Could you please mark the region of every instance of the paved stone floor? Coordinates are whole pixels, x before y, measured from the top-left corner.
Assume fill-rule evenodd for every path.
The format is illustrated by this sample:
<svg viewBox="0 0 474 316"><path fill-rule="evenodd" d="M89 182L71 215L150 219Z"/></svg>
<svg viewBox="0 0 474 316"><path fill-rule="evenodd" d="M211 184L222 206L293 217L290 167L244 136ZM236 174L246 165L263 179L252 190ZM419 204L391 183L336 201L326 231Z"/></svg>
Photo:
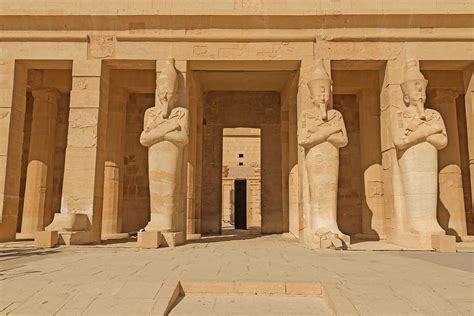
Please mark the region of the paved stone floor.
<svg viewBox="0 0 474 316"><path fill-rule="evenodd" d="M131 248L132 243L98 246L78 246L36 250L23 243L11 243L0 247L0 314L19 315L23 314L50 315L139 315L159 312L179 280L226 281L234 280L251 281L318 281L341 302L351 305L354 310L363 315L403 315L414 314L437 315L474 315L474 253L444 253L405 251L311 251L295 240L276 235L266 236L247 235L215 237L198 240L178 248L146 249Z"/></svg>

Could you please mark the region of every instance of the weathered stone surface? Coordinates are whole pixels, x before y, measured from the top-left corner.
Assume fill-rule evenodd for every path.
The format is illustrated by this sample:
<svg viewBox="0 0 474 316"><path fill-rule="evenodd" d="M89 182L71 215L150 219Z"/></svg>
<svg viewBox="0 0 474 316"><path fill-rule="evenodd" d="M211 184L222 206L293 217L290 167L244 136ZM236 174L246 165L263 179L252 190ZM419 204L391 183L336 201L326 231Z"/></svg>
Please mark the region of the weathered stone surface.
<svg viewBox="0 0 474 316"><path fill-rule="evenodd" d="M161 244L162 240L162 236L160 232L156 231L140 231L142 232L138 232L138 239L137 237L138 243L138 247L143 248L159 248Z"/></svg>
<svg viewBox="0 0 474 316"><path fill-rule="evenodd" d="M55 247L58 243L58 240L59 236L58 231L39 231L41 232L36 232L34 238L34 247L37 248L51 248Z"/></svg>
<svg viewBox="0 0 474 316"><path fill-rule="evenodd" d="M454 236L440 235L434 235L431 237L432 245L433 249L439 252L446 252L455 253L456 251L456 237Z"/></svg>

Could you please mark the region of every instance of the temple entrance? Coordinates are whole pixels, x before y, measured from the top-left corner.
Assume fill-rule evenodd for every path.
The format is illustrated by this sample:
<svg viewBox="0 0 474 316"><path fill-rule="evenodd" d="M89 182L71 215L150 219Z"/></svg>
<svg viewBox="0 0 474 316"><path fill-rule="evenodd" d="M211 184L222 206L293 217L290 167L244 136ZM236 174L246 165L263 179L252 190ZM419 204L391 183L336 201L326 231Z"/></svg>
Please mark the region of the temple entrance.
<svg viewBox="0 0 474 316"><path fill-rule="evenodd" d="M250 229L259 231L261 228L261 130L258 128L242 128L223 128L222 154L222 229Z"/></svg>
<svg viewBox="0 0 474 316"><path fill-rule="evenodd" d="M188 177L188 219L187 234L221 234L225 228L245 229L265 233L281 233L289 231L289 174L297 162L296 129L296 103L298 62L224 61L188 61L189 105L191 121L190 131ZM235 140L240 138L246 139L240 146ZM227 145L234 146L233 150L228 150Z"/></svg>
<svg viewBox="0 0 474 316"><path fill-rule="evenodd" d="M235 189L234 193L235 205L235 229L247 229L247 180L235 180L235 185L234 183Z"/></svg>

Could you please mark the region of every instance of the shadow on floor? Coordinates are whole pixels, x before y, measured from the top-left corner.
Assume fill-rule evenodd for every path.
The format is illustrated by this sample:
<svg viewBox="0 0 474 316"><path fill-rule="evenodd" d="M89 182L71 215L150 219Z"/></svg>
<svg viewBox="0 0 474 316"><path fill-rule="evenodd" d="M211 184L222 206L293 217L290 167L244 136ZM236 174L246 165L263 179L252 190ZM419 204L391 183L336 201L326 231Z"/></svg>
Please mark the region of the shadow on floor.
<svg viewBox="0 0 474 316"><path fill-rule="evenodd" d="M437 265L448 267L459 270L474 273L474 253L444 253L432 252L410 251L404 251L398 253L399 256L412 258L430 262Z"/></svg>
<svg viewBox="0 0 474 316"><path fill-rule="evenodd" d="M137 242L137 237L135 236L130 236L132 237L119 239L114 239L102 240L100 244L101 245L121 244L124 243Z"/></svg>
<svg viewBox="0 0 474 316"><path fill-rule="evenodd" d="M259 231L255 230L245 230L227 229L223 229L221 234L203 235L201 239L193 240L187 240L187 244L198 243L203 243L222 242L236 240L245 240L259 238L263 236Z"/></svg>
<svg viewBox="0 0 474 316"><path fill-rule="evenodd" d="M47 249L49 250L41 249L35 249L27 248L29 249L24 248L26 249L1 249L0 252L0 262L2 262L15 259L36 256L43 256L55 254L61 252L57 249Z"/></svg>

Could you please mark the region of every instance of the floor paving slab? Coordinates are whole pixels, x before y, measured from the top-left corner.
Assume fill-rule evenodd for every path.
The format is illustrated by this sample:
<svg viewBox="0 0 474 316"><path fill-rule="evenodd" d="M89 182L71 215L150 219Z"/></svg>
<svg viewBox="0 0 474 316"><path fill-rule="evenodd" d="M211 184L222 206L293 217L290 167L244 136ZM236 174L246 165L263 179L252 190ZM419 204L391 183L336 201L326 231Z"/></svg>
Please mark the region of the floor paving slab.
<svg viewBox="0 0 474 316"><path fill-rule="evenodd" d="M116 247L112 245L59 247L47 250L35 249L21 243L19 247L1 245L0 250L0 314L35 314L82 315L101 314L128 315L160 313L179 282L188 280L248 282L320 282L328 294L337 300L335 304L363 315L413 314L438 315L474 315L474 253L443 253L416 251L343 251L309 250L297 241L277 235L254 236L229 241L204 238L173 249L138 249L131 247Z"/></svg>

